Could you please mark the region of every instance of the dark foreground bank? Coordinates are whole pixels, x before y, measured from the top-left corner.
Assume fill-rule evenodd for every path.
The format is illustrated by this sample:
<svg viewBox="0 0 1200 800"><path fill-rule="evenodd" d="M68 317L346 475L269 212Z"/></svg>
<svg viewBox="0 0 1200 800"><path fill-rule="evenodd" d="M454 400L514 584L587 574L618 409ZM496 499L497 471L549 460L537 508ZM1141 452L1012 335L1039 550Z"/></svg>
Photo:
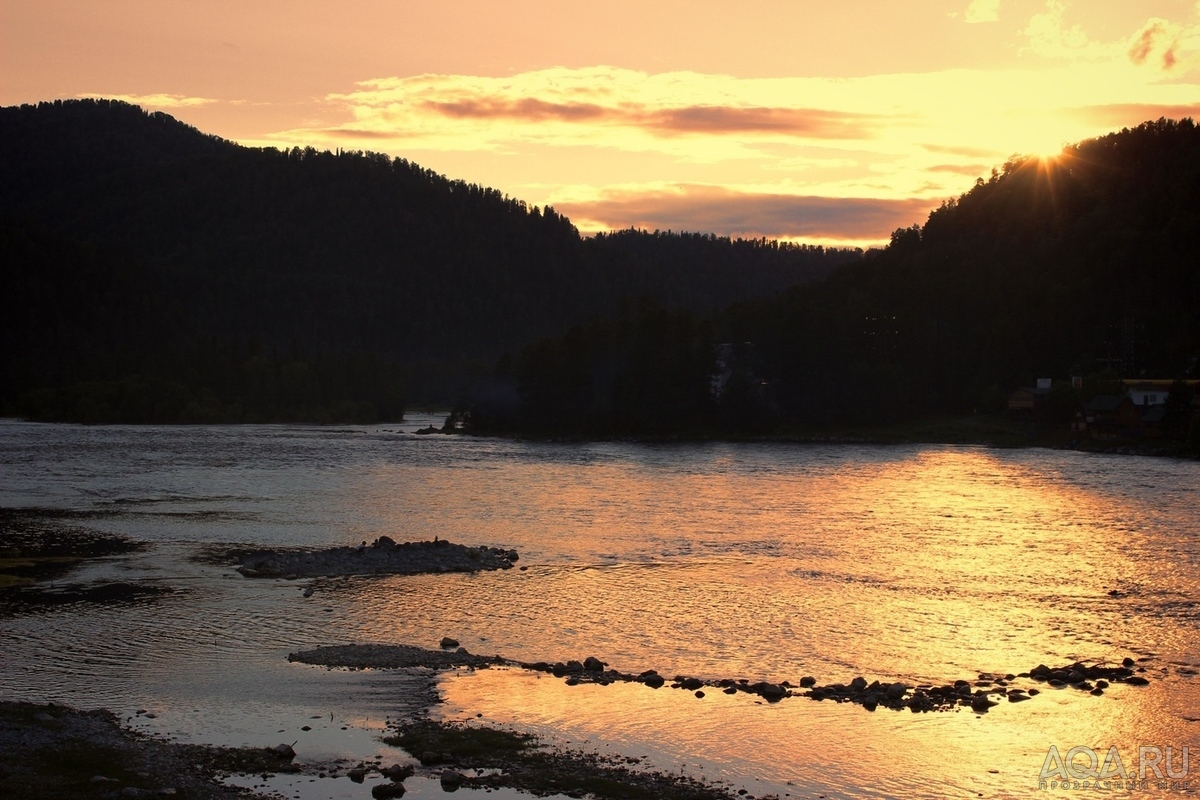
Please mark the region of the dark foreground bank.
<svg viewBox="0 0 1200 800"><path fill-rule="evenodd" d="M38 800L178 797L190 800L229 800L245 796L242 791L220 783L221 776L295 771L290 749L225 748L171 743L148 737L121 726L118 718L108 710L82 711L54 704L42 705L0 701L0 796Z"/></svg>

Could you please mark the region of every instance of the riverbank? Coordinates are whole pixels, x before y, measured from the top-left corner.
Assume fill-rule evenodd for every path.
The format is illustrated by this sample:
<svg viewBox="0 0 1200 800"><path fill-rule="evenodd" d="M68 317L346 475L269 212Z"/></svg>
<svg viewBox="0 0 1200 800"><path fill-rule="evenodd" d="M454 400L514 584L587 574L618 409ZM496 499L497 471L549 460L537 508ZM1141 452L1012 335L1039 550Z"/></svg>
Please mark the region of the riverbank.
<svg viewBox="0 0 1200 800"><path fill-rule="evenodd" d="M246 793L221 782L221 778L232 774L254 774L296 771L289 748L229 748L173 743L142 735L122 725L118 717L108 710L83 711L59 705L0 701L0 796L36 800L58 800L67 797L83 800L109 800L113 798L186 798L190 800L235 800Z"/></svg>

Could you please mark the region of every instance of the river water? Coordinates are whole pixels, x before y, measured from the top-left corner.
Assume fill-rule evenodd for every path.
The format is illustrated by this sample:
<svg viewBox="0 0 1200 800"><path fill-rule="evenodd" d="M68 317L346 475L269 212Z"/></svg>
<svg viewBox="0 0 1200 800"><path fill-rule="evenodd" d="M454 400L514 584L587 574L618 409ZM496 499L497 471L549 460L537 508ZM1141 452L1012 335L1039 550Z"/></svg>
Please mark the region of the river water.
<svg viewBox="0 0 1200 800"><path fill-rule="evenodd" d="M441 679L442 714L535 730L559 742L647 758L645 763L780 797L1019 797L1096 792L1038 786L1050 748L1116 752L1134 780L1141 748L1172 748L1177 776L1183 751L1200 740L1200 462L1032 449L872 445L551 443L415 435L431 418L416 416L401 424L355 427L93 427L0 422L0 505L94 511L84 524L152 543L147 551L90 564L70 580L145 580L174 590L150 604L76 606L0 620L0 696L117 709L145 729L191 741L257 745L296 740L303 756L386 751L374 740L411 678L383 671L331 671L286 662L287 652L322 644L384 642L432 646L449 634L471 651L530 661L600 658L621 671L796 682L806 674L825 684L855 678L938 683L1047 665L1140 659L1149 687L1114 686L1101 698L1066 688L990 711L914 714L793 698L767 705L751 695L652 690L639 685L569 687L549 676L504 669L458 673ZM207 544L322 547L370 541L381 535L518 549L522 568L499 573L368 578L318 582L310 599L300 593L311 582L255 581L193 558ZM1187 778L1156 780L1109 794L1191 796L1200 791L1199 766Z"/></svg>

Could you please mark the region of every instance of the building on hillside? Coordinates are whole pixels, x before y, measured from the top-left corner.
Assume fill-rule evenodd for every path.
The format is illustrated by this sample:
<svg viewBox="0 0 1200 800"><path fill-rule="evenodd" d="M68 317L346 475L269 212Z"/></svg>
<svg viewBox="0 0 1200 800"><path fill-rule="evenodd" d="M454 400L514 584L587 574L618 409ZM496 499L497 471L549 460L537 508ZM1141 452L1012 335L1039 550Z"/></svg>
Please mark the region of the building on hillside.
<svg viewBox="0 0 1200 800"><path fill-rule="evenodd" d="M1040 387L1034 388L1024 387L1015 390L1008 395L1008 408L1011 415L1018 417L1040 417L1044 412L1051 390L1047 387Z"/></svg>
<svg viewBox="0 0 1200 800"><path fill-rule="evenodd" d="M1138 407L1128 395L1098 395L1085 405L1084 410L1087 425L1093 439L1137 438L1141 433L1142 414Z"/></svg>

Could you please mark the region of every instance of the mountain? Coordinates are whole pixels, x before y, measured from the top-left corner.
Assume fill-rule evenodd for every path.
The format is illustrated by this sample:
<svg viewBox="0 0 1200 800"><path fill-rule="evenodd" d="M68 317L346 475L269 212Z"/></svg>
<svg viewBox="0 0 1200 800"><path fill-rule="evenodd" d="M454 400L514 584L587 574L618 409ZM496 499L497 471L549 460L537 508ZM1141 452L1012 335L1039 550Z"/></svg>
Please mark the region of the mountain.
<svg viewBox="0 0 1200 800"><path fill-rule="evenodd" d="M615 327L581 327L529 349L512 368L508 405L482 402L477 410L485 428L591 435L704 432L716 429L747 432L905 421L924 415L1003 409L1007 392L1046 376L1066 385L1057 410L1070 415L1080 400L1068 378L1085 377L1085 393L1118 378L1197 378L1200 335L1200 129L1186 120L1160 120L1067 147L1057 158L1015 158L964 194L933 212L924 225L895 231L887 248L841 267L824 280L797 286L777 296L742 302L704 320L668 322L653 308ZM693 350L713 337L731 345L676 377L670 386L661 385L662 369L640 366ZM717 397L697 380L705 370L720 377ZM561 396L570 398L574 414L557 410ZM642 387L631 403L630 385ZM637 332L660 331L648 339Z"/></svg>
<svg viewBox="0 0 1200 800"><path fill-rule="evenodd" d="M207 371L216 360L240 373L250 358L266 359L276 372L291 362L307 365L356 358L404 374L408 397L430 403L452 401L473 376L504 354L590 317L615 313L622 298L652 297L669 306L709 313L737 300L776 293L861 258L861 252L689 234L627 231L584 240L567 218L483 187L449 179L410 162L375 153L247 148L198 131L168 116L112 100L77 100L0 109L0 212L8 315L0 332L23 347L5 349L0 405L12 409L19 397L87 382L166 381L191 396L213 391L226 419L247 396L245 387L217 391ZM328 389L316 387L313 403L328 406ZM280 414L263 405L246 419ZM70 401L54 415L71 417Z"/></svg>

